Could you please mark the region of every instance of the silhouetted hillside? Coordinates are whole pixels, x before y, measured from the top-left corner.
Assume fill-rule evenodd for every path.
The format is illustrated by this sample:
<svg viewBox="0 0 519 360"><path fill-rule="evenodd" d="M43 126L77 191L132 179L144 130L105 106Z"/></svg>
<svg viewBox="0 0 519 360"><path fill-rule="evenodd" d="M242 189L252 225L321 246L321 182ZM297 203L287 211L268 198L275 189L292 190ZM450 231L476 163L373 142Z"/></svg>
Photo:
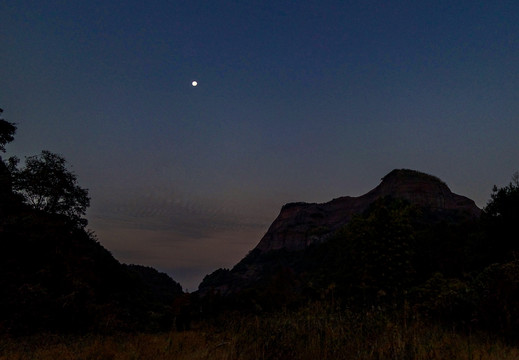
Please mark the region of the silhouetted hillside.
<svg viewBox="0 0 519 360"><path fill-rule="evenodd" d="M180 285L167 276L149 268L122 265L88 232L73 225L64 215L53 215L33 209L23 203L10 189L8 171L0 161L0 332L22 334L40 331L58 331L73 332L127 330L145 329L150 330L169 329L173 323L173 312L171 308L174 298L183 293Z"/></svg>
<svg viewBox="0 0 519 360"><path fill-rule="evenodd" d="M124 265L128 272L138 277L148 288L150 293L154 294L157 301L167 304L172 304L179 295L183 293L181 285L172 279L166 274L162 273L151 267L132 264L130 265Z"/></svg>

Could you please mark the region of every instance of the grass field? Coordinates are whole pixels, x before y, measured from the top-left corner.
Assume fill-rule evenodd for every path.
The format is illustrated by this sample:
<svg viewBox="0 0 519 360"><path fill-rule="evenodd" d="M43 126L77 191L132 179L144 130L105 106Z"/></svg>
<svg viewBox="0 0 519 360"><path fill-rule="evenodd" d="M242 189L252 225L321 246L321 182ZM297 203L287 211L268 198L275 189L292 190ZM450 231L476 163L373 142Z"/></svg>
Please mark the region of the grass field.
<svg viewBox="0 0 519 360"><path fill-rule="evenodd" d="M124 334L107 336L95 335L76 336L40 335L15 339L5 337L0 340L0 360L20 360L24 359L39 360L126 360L239 359L370 359L465 360L494 359L498 360L519 359L519 348L486 333L465 331L460 332L439 325L429 324L416 320L393 320L381 313L365 313L361 315L345 311L331 311L318 306L312 306L298 311L256 316L233 315L209 322L197 323L191 331L154 334Z"/></svg>

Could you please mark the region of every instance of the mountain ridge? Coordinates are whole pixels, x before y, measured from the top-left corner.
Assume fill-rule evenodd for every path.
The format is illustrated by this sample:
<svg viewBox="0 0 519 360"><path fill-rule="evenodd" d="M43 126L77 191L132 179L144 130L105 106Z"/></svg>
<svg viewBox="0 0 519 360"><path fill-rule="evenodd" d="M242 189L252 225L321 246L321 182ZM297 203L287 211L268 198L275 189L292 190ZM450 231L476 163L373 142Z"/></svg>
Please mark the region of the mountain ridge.
<svg viewBox="0 0 519 360"><path fill-rule="evenodd" d="M436 212L461 212L470 217L478 217L482 211L476 206L474 201L466 197L452 193L446 184L437 177L409 169L395 169L382 178L382 182L375 188L363 195L357 197L345 196L339 197L325 203L309 203L299 202L285 204L281 209L280 213L256 247L261 252L279 249L286 249L290 251L301 250L313 243L323 241L333 232L348 222L354 214L359 214L366 210L371 203L379 198L388 196L407 200L412 204L421 206Z"/></svg>
<svg viewBox="0 0 519 360"><path fill-rule="evenodd" d="M380 184L365 194L356 197L343 196L324 203L316 203L294 202L283 205L279 214L254 249L243 259L230 270L220 269L206 276L198 288L201 295L214 292L226 295L238 292L257 281L262 281L269 266L263 266L270 253L283 252L282 256L287 256L290 262L291 253L300 253L311 246L323 243L330 239L354 217L363 213L379 199L391 198L402 200L425 211L433 222L480 218L482 210L478 208L474 201L465 196L454 194L444 182L435 176L409 169L395 169L383 177Z"/></svg>

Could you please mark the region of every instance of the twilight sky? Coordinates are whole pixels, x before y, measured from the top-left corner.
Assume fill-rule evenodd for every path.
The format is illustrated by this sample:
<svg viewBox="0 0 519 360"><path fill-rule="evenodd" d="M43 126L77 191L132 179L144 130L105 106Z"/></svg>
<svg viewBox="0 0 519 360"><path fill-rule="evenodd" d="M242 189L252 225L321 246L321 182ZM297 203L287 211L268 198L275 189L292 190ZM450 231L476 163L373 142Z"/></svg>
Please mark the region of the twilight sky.
<svg viewBox="0 0 519 360"><path fill-rule="evenodd" d="M87 216L101 243L121 261L152 266L169 274L192 292L204 276L220 267L232 267L257 244L286 201L324 202L343 195L358 196L377 186L383 176L395 168L410 168L439 176L456 193L470 197L481 207L487 202L493 185L506 185L519 167L519 2L515 0L423 1L366 0L362 1L258 1L136 0L45 1L5 0L0 3L0 107L4 108L3 119L19 124L15 142L9 145L7 155L34 155L45 149L64 155L78 176L80 185L89 189L92 205Z"/></svg>

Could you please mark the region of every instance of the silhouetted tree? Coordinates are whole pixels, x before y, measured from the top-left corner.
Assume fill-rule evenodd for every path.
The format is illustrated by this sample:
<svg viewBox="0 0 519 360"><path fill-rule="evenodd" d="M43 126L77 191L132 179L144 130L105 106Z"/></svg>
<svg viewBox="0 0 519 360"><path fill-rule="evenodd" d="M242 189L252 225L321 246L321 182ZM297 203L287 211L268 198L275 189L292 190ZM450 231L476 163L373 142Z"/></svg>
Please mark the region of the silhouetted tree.
<svg viewBox="0 0 519 360"><path fill-rule="evenodd" d="M512 181L507 186L500 188L494 185L490 200L485 208L485 213L493 218L506 220L511 219L517 219L519 214L519 207L517 206L519 203L519 172L517 172L512 177Z"/></svg>
<svg viewBox="0 0 519 360"><path fill-rule="evenodd" d="M7 167L0 155L0 206L10 206L7 205L12 197L12 190L11 177ZM14 135L16 131L16 126L12 123L8 122L3 119L0 119L0 152L5 152L5 145L10 142L14 140ZM0 108L0 114L4 111Z"/></svg>
<svg viewBox="0 0 519 360"><path fill-rule="evenodd" d="M369 297L374 295L379 296L389 296L388 301L392 296L396 296L412 282L414 275L414 269L412 264L414 239L415 235L411 222L413 208L404 202L390 199L381 199L372 204L365 214L353 218L346 228L346 240L349 244L350 260L353 266L352 274L356 280L360 282L360 288Z"/></svg>
<svg viewBox="0 0 519 360"><path fill-rule="evenodd" d="M414 207L404 201L388 198L376 200L364 214L355 215L346 226L336 232L330 240L306 252L303 269L307 267L312 284L322 289L332 285L335 289L337 296L342 297L361 305L365 305L379 302L397 303L405 291L415 283L416 277L415 263L415 241L417 232L413 222L417 211Z"/></svg>
<svg viewBox="0 0 519 360"><path fill-rule="evenodd" d="M10 142L14 140L14 135L16 131L16 127L15 124L8 122L3 119L0 119L0 150L1 152L5 152L5 145ZM2 108L1 110L0 108L0 115L3 111Z"/></svg>
<svg viewBox="0 0 519 360"><path fill-rule="evenodd" d="M77 183L77 177L73 172L67 169L66 161L62 156L46 151L42 151L41 155L26 157L25 167L21 169L17 168L19 161L16 157L9 158L9 167L13 181L13 190L23 196L25 202L34 208L48 213L64 215L70 219L79 227L84 227L88 222L83 218L90 203L87 189L81 188Z"/></svg>
<svg viewBox="0 0 519 360"><path fill-rule="evenodd" d="M485 207L483 217L487 231L488 243L491 247L492 256L498 257L493 259L498 261L505 260L510 260L517 257L519 249L519 245L517 242L517 225L519 222L519 172L515 172L509 185L499 188L495 185L491 195L491 199Z"/></svg>

